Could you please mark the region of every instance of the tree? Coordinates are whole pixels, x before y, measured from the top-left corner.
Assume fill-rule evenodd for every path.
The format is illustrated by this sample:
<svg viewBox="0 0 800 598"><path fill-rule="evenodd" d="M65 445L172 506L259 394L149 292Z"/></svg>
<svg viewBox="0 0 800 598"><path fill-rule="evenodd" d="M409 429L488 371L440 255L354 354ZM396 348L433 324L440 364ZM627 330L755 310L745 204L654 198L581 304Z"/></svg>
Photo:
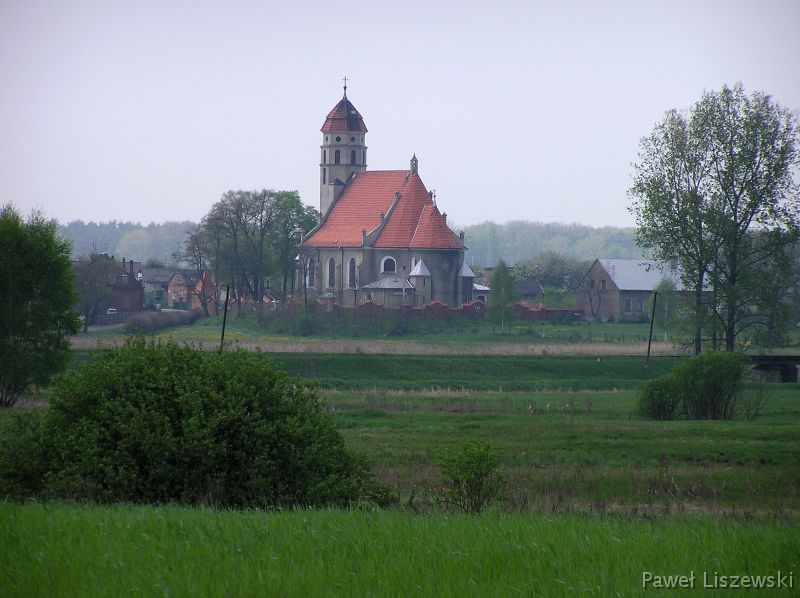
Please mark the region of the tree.
<svg viewBox="0 0 800 598"><path fill-rule="evenodd" d="M74 269L75 288L78 294L77 306L83 318L83 329L84 333L88 331L88 326L94 322L98 313L106 308L110 300L113 291L113 287L120 273L120 267L112 258L105 254L92 254L81 257Z"/></svg>
<svg viewBox="0 0 800 598"><path fill-rule="evenodd" d="M5 304L0 313L0 407L12 406L19 395L31 385L47 383L52 374L63 368L69 356L69 335L76 333L79 327L79 318L72 310L75 300L70 260L71 249L68 242L58 236L56 222L46 220L41 213L34 213L25 221L10 204L0 208L0 299Z"/></svg>
<svg viewBox="0 0 800 598"><path fill-rule="evenodd" d="M295 263L295 257L297 253L297 247L301 241L301 236L316 226L319 221L319 212L312 207L303 205L297 192L279 192L277 196L277 216L271 241L275 257L275 263L281 277L282 289L282 298L286 299L289 281L294 279Z"/></svg>
<svg viewBox="0 0 800 598"><path fill-rule="evenodd" d="M752 310L758 304L755 293L765 279L765 267L797 240L800 227L800 203L792 172L797 164L797 134L794 116L787 110L774 103L768 95L757 92L748 97L740 83L734 87L704 94L687 115L671 110L650 136L642 140L638 163L634 165L634 184L630 192L635 201L630 209L637 221L637 242L659 259L677 258L680 262L683 282L694 294L695 352L700 353L705 316L709 307L723 330L726 350L734 351L737 335L743 330L762 321ZM707 290L711 292L712 302L706 301Z"/></svg>
<svg viewBox="0 0 800 598"><path fill-rule="evenodd" d="M491 297L487 314L490 321L494 324L500 324L501 335L505 330L505 325L513 316L513 303L516 297L513 279L505 262L501 259L495 267L492 274L490 286L491 290Z"/></svg>
<svg viewBox="0 0 800 598"><path fill-rule="evenodd" d="M208 304L212 303L216 309L217 302L216 293L209 293L206 285L207 279L204 275L208 267L208 249L209 245L206 231L199 227L189 231L182 244L181 249L173 255L174 260L181 263L188 263L195 271L197 284L192 288L191 292L198 300L206 317L210 316Z"/></svg>
<svg viewBox="0 0 800 598"><path fill-rule="evenodd" d="M230 191L225 193L195 229L185 238L179 258L196 266L209 264L217 281L230 280L240 307L243 295L249 296L258 307L259 319L263 318L263 300L266 288L272 280L279 280L285 298L289 281L293 279L297 248L302 234L315 226L318 221L318 211L303 205L296 191L265 190L258 191Z"/></svg>
<svg viewBox="0 0 800 598"><path fill-rule="evenodd" d="M649 314L654 314L654 324L664 330L664 340L667 340L668 331L675 333L669 328L674 328L679 316L679 297L675 290L675 286L671 278L664 276L654 289L654 293L649 296L647 309ZM655 311L653 308L655 302Z"/></svg>

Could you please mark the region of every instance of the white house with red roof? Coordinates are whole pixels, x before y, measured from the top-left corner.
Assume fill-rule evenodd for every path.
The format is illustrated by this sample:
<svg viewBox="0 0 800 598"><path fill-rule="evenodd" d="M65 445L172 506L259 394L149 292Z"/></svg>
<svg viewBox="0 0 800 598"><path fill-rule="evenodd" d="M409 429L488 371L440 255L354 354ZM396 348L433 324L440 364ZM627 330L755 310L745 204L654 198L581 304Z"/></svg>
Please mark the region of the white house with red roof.
<svg viewBox="0 0 800 598"><path fill-rule="evenodd" d="M367 171L365 137L367 129L362 116L347 97L345 85L343 98L330 112L323 123L320 168L320 224L305 235L300 247L299 287L305 289L310 297L324 295L343 307L353 307L370 300L388 307L419 306L436 300L455 308L472 300L474 275L464 261L465 247L463 233L456 235L447 224L447 215L439 211L434 194L428 191L420 177L418 160L414 154L407 170Z"/></svg>

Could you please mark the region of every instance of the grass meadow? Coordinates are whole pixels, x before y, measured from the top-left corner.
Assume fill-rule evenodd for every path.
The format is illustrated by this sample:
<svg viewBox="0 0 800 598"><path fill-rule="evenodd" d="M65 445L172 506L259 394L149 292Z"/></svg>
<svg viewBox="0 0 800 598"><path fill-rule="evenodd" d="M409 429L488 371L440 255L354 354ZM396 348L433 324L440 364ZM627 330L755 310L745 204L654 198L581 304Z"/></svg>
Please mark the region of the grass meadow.
<svg viewBox="0 0 800 598"><path fill-rule="evenodd" d="M728 595L724 590L703 588L723 576L740 575L778 576L796 588L800 559L800 536L794 528L774 522L749 522L708 518L632 519L609 517L510 515L494 511L478 516L411 515L395 511L357 511L224 512L207 509L125 506L106 508L68 504L0 504L0 534L5 554L0 563L0 582L5 596L400 596L409 595L432 596L636 596L653 592L671 596L676 592L643 587L644 575L694 575L698 595ZM740 595L763 595L764 589L735 592ZM773 590L779 595L792 595L794 589Z"/></svg>
<svg viewBox="0 0 800 598"><path fill-rule="evenodd" d="M644 380L670 370L676 358L658 355L645 370L642 357L316 354L277 353L270 356L281 367L314 380L348 446L364 454L376 478L395 492L396 506L382 511L365 504L348 511L229 512L211 509L122 505L107 507L62 503L28 504L0 503L0 540L6 551L0 562L0 594L12 596L93 595L257 596L396 595L462 596L466 595L633 596L660 591L642 587L643 575L696 575L694 591L701 595L730 595L726 589L703 587L703 576L793 574L794 589L773 590L778 595L796 595L800 574L800 384L771 385L762 415L753 421L646 421L636 415L636 387ZM491 444L507 483L497 503L483 515L467 516L443 509L436 500L441 460L471 441ZM11 411L46 406L46 389ZM78 351L72 367L91 357L88 351ZM0 434L11 412L0 413ZM744 595L763 595L764 589L735 592Z"/></svg>

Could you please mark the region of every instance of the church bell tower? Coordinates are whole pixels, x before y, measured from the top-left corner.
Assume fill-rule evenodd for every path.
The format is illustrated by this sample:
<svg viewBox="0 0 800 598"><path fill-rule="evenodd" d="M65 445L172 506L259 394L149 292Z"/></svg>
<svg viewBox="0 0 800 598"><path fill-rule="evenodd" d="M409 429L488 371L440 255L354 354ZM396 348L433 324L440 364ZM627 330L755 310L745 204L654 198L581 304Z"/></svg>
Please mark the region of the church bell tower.
<svg viewBox="0 0 800 598"><path fill-rule="evenodd" d="M344 78L344 96L327 116L321 130L323 136L321 148L320 175L320 211L323 217L334 201L338 198L347 182L353 173L366 170L367 148L365 142L366 126L361 115L347 97L347 77Z"/></svg>

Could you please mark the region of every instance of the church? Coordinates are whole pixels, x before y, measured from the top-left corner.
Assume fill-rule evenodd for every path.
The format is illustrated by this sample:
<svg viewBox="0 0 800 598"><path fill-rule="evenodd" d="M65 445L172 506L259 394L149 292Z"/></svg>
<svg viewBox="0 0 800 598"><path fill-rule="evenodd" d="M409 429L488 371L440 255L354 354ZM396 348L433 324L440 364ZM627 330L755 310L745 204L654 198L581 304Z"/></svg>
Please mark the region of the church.
<svg viewBox="0 0 800 598"><path fill-rule="evenodd" d="M464 234L454 234L447 224L447 214L439 211L434 194L427 190L419 174L419 162L415 155L410 159L409 168L402 170L367 170L366 126L363 118L348 97L346 83L343 97L326 117L321 129L322 139L320 158L320 223L304 236L299 247L298 287L309 297L325 299L341 307L350 308L370 302L388 308L421 307L432 302L440 302L457 309L473 300L474 274L465 262Z"/></svg>

